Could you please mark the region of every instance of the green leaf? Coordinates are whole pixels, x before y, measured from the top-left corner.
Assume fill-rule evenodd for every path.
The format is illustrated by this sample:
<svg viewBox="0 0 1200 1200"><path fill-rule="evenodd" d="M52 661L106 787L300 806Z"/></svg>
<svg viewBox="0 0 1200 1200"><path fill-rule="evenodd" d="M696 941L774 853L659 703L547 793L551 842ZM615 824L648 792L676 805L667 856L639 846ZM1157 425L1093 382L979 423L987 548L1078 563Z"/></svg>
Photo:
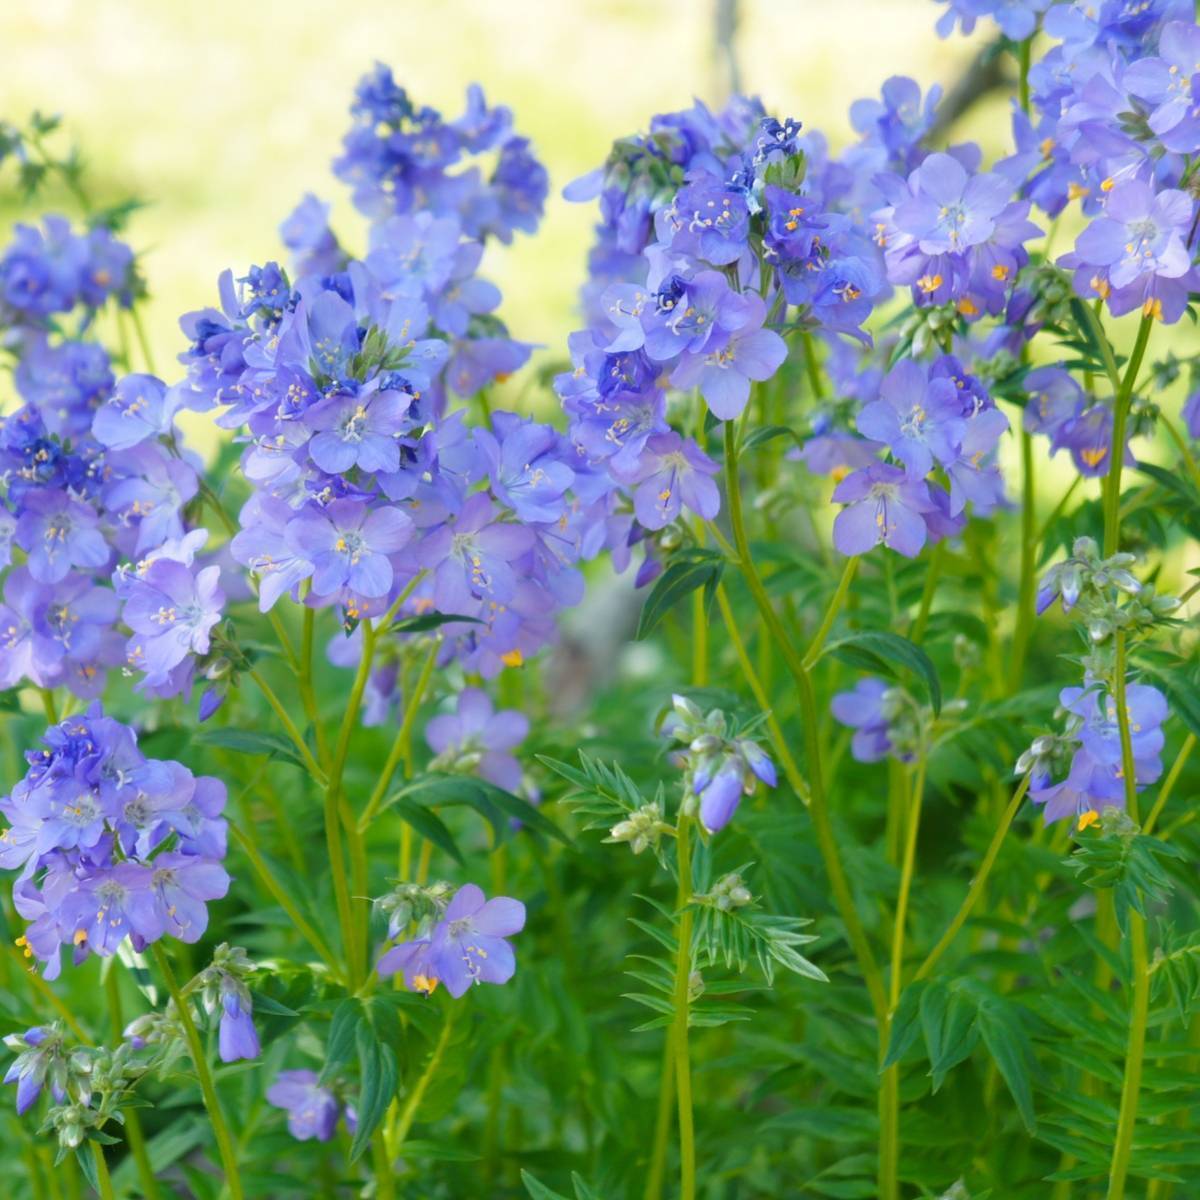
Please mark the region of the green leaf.
<svg viewBox="0 0 1200 1200"><path fill-rule="evenodd" d="M300 1015L297 1011L275 1000L260 991L252 991L254 1011L258 1013L290 1017L299 1017Z"/></svg>
<svg viewBox="0 0 1200 1200"><path fill-rule="evenodd" d="M1012 1096L1027 1130L1031 1134L1036 1133L1036 1117L1034 1113L1030 1072L1033 1056L1028 1037L1015 1010L1009 1005L994 998L988 998L979 1006L977 1028Z"/></svg>
<svg viewBox="0 0 1200 1200"><path fill-rule="evenodd" d="M441 819L430 809L401 796L389 801L386 807L392 807L421 836L440 849L459 864L465 866L465 861L450 831Z"/></svg>
<svg viewBox="0 0 1200 1200"><path fill-rule="evenodd" d="M567 1196L553 1190L543 1184L527 1171L522 1168L521 1173L521 1180L530 1196L535 1200L571 1200Z"/></svg>
<svg viewBox="0 0 1200 1200"><path fill-rule="evenodd" d="M901 1060L915 1042L921 1030L919 1019L919 1004L926 985L923 981L911 985L904 990L892 1018L888 1050L882 1065L884 1070Z"/></svg>
<svg viewBox="0 0 1200 1200"><path fill-rule="evenodd" d="M941 685L935 668L925 651L911 641L895 633L880 631L861 631L829 643L824 653L831 653L854 666L893 675L893 668L902 668L914 674L922 681L935 714L940 713L942 701Z"/></svg>
<svg viewBox="0 0 1200 1200"><path fill-rule="evenodd" d="M717 550L691 549L678 552L656 582L643 607L636 635L637 640L644 640L677 603L699 587L714 590L721 577L724 566L723 556Z"/></svg>
<svg viewBox="0 0 1200 1200"><path fill-rule="evenodd" d="M379 1126L396 1091L398 1080L397 1061L391 1047L379 1041L370 1023L364 1018L360 1018L355 1029L355 1035L360 1073L360 1087L356 1107L357 1125L350 1153L351 1162L356 1161L367 1147L373 1134Z"/></svg>
<svg viewBox="0 0 1200 1200"><path fill-rule="evenodd" d="M334 1011L326 1044L325 1061L318 1081L324 1086L352 1058L356 1042L356 1029L361 1017L361 1009L358 1001L351 997L342 1001Z"/></svg>
<svg viewBox="0 0 1200 1200"><path fill-rule="evenodd" d="M395 633L416 633L425 632L449 623L484 623L478 618L456 614L449 614L437 612L429 612L413 616L401 618L391 624L386 632Z"/></svg>
<svg viewBox="0 0 1200 1200"><path fill-rule="evenodd" d="M935 981L926 988L919 1001L920 1019L931 1066L932 1088L935 1093L939 1089L949 1071L968 1056L978 1042L979 1034L976 1024L977 1008L972 997L951 985Z"/></svg>
<svg viewBox="0 0 1200 1200"><path fill-rule="evenodd" d="M491 824L497 842L505 840L511 832L507 818L514 818L527 828L571 846L571 839L534 806L527 801L484 780L469 776L430 773L417 778L392 794L381 806L381 811L406 799L424 806L454 807L465 806L474 808Z"/></svg>
<svg viewBox="0 0 1200 1200"><path fill-rule="evenodd" d="M194 736L194 742L204 746L210 746L252 756L264 755L281 758L303 768L304 764L297 754L291 742L281 735L258 731L232 728L218 728L204 731Z"/></svg>
<svg viewBox="0 0 1200 1200"><path fill-rule="evenodd" d="M787 426L777 425L758 427L750 432L741 443L740 453L744 453L757 446L781 436L793 438L797 445L803 445L803 441L795 430Z"/></svg>

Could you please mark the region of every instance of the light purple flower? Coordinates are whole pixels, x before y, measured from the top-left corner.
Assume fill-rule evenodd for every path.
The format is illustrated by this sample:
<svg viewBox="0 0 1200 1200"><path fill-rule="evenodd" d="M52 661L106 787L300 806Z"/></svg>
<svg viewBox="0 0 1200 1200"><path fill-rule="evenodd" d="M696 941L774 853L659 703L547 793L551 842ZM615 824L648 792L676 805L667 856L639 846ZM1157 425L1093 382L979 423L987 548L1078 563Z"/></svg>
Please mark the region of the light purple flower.
<svg viewBox="0 0 1200 1200"><path fill-rule="evenodd" d="M286 1111L288 1128L293 1137L301 1141L313 1139L324 1142L333 1138L339 1115L339 1102L331 1091L318 1085L318 1076L310 1070L291 1070L280 1073L265 1095L269 1103Z"/></svg>
<svg viewBox="0 0 1200 1200"><path fill-rule="evenodd" d="M833 531L834 543L839 551L847 556L863 554L881 542L907 557L916 557L926 541L927 529L923 514L933 510L934 505L925 482L912 480L899 468L877 463L848 476L838 484L833 493L833 501L847 506L835 518Z"/></svg>
<svg viewBox="0 0 1200 1200"><path fill-rule="evenodd" d="M525 715L515 710L496 711L489 696L480 689L468 687L459 692L455 714L439 714L431 719L425 730L426 741L442 764L460 769L470 768L483 778L508 791L515 791L520 785L522 774L520 763L508 752L528 737L529 721Z"/></svg>
<svg viewBox="0 0 1200 1200"><path fill-rule="evenodd" d="M100 527L97 515L89 506L73 498L65 491L45 489L26 492L22 497L22 511L17 521L15 540L28 554L27 566L33 578L42 583L55 583L64 578L73 567L94 571L105 567L112 556Z"/></svg>
<svg viewBox="0 0 1200 1200"><path fill-rule="evenodd" d="M404 547L412 536L413 524L407 514L394 507L370 509L353 500L335 500L323 510L309 508L289 522L285 534L287 545L296 556L305 559L313 565L313 590L318 597L329 596L346 587L366 599L386 595L392 586L394 571L389 557Z"/></svg>

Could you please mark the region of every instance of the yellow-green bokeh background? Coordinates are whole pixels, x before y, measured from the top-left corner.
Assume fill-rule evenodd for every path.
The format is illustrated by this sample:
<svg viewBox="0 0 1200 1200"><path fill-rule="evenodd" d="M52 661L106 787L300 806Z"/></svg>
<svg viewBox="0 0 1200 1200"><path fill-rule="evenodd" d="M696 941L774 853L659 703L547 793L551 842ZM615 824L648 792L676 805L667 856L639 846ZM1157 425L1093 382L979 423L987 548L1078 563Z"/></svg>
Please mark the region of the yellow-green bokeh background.
<svg viewBox="0 0 1200 1200"><path fill-rule="evenodd" d="M345 129L353 83L376 58L387 62L416 98L457 116L467 83L478 80L492 101L508 103L550 170L553 193L541 233L490 253L485 272L505 291L504 314L515 334L559 351L571 327L593 213L560 200L561 185L601 162L613 138L644 127L652 114L722 97L726 78L715 56L715 0L117 0L0 0L0 117L20 118L34 108L62 113L89 161L99 199L111 202L131 192L151 202L132 224L130 239L145 250L145 268L154 297L146 316L160 371L178 349L177 314L211 301L218 272L280 255L276 226L306 190L335 201L335 226L348 246L361 244L361 227L328 167ZM954 79L968 64L980 38L940 41L932 29L939 9L928 0L742 0L736 45L745 87L760 94L770 109L826 130L835 147L849 138L848 105L896 72L912 75L924 85ZM992 138L1007 136L1002 100L996 100Z"/></svg>

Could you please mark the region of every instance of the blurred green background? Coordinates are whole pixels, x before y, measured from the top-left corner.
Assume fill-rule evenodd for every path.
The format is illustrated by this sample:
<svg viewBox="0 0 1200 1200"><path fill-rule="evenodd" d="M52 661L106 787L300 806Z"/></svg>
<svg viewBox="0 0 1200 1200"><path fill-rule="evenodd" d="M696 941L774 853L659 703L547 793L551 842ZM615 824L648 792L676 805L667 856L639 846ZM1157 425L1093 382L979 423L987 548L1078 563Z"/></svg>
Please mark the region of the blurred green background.
<svg viewBox="0 0 1200 1200"><path fill-rule="evenodd" d="M306 190L335 202L334 226L348 247L361 246L362 228L328 166L339 145L355 80L378 58L417 99L457 116L467 84L478 80L493 103L507 103L550 170L553 194L540 234L490 251L486 272L506 293L502 312L515 334L562 355L565 336L575 325L575 293L581 278L594 212L559 198L562 185L602 161L613 138L644 128L653 113L721 99L729 87L728 61L720 53L718 0L435 0L365 0L354 4L286 0L0 0L0 117L22 119L33 109L59 113L88 158L96 198L108 204L132 192L150 203L135 219L128 236L141 249L153 297L146 316L160 374L180 347L177 314L213 301L217 273L280 255L277 225ZM760 94L770 110L825 130L835 148L849 139L848 105L896 73L912 74L924 87L961 76L987 32L941 42L933 30L939 8L927 0L741 0L734 43L744 88ZM970 115L970 132L1008 136L999 98Z"/></svg>

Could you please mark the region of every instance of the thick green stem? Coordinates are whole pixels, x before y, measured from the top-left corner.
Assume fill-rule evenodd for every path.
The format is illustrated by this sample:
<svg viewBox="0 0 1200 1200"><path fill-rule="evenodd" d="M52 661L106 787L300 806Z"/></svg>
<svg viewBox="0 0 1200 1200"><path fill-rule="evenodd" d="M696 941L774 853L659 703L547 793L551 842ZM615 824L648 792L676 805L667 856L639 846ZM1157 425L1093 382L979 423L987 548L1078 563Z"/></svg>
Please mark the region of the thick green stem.
<svg viewBox="0 0 1200 1200"><path fill-rule="evenodd" d="M362 654L340 730L325 792L324 819L328 852L347 965L349 986L352 991L357 988L365 973L365 944L360 945L347 876L343 845L339 795L352 732L355 727L374 658L375 636L370 620L361 622L363 633ZM349 832L351 864L362 864L361 841L356 825L352 825ZM366 879L356 881L356 891L362 903L366 903ZM355 875L362 874L362 865L355 866Z"/></svg>
<svg viewBox="0 0 1200 1200"><path fill-rule="evenodd" d="M892 932L891 967L889 986L889 1013L886 1025L887 1040L890 1040L891 1015L899 1002L902 984L905 936L908 905L915 868L915 858L923 799L927 756L922 752L915 771L911 798L909 802L899 890ZM899 1065L894 1063L882 1071L879 1099L880 1143L878 1187L882 1200L892 1200L899 1195Z"/></svg>
<svg viewBox="0 0 1200 1200"><path fill-rule="evenodd" d="M171 996L186 1039L203 1099L216 1140L228 1190L232 1200L243 1200L244 1195L233 1143L228 1130L201 1040L193 1018L190 1002L183 996L161 943L152 944L152 951L160 973Z"/></svg>
<svg viewBox="0 0 1200 1200"><path fill-rule="evenodd" d="M660 1200L675 1096L674 1083L674 1046L669 1027L664 1042L654 1141L642 1200Z"/></svg>
<svg viewBox="0 0 1200 1200"><path fill-rule="evenodd" d="M690 1065L689 1028L691 953L693 914L690 904L692 893L691 862L690 858L691 818L682 812L678 819L676 844L678 861L680 914L677 929L678 940L673 994L674 1018L671 1039L674 1055L679 1133L680 1175L680 1200L694 1200L696 1175L694 1125Z"/></svg>
<svg viewBox="0 0 1200 1200"><path fill-rule="evenodd" d="M739 484L737 450L733 425L727 422L725 426L725 473L730 520L739 566L770 635L796 683L801 707L811 799L810 811L819 848L837 908L866 984L878 1025L882 1028L887 1018L887 999L882 977L857 911L840 857L829 814L822 773L818 712L811 680L802 660L792 645L775 612L753 561L745 530Z"/></svg>
<svg viewBox="0 0 1200 1200"><path fill-rule="evenodd" d="M1020 568L1016 620L1011 655L1010 690L1017 691L1023 676L1026 655L1035 615L1036 591L1036 494L1032 435L1023 429L1020 435L1022 464L1022 491Z"/></svg>
<svg viewBox="0 0 1200 1200"><path fill-rule="evenodd" d="M1125 434L1128 416L1139 370L1144 357L1153 323L1153 317L1143 316L1138 331L1136 341L1115 399L1109 467L1105 483L1104 506L1104 554L1108 557L1119 550L1119 513L1122 469L1125 449Z"/></svg>
<svg viewBox="0 0 1200 1200"><path fill-rule="evenodd" d="M55 725L59 723L59 716L54 695L53 690L44 687L38 689L42 701L43 707L48 725Z"/></svg>
<svg viewBox="0 0 1200 1200"><path fill-rule="evenodd" d="M1144 918L1132 908L1128 915L1128 934L1130 949L1130 980L1131 992L1129 1026L1119 1114L1109 1174L1108 1200L1123 1200L1134 1136L1142 1075L1149 1005L1150 984ZM1126 696L1126 648L1124 630L1115 634L1115 655L1113 689L1121 747L1122 771L1127 813L1133 820L1137 820L1137 799L1135 765Z"/></svg>
<svg viewBox="0 0 1200 1200"><path fill-rule="evenodd" d="M953 942L958 933L971 914L981 894L993 867L1003 842L1029 787L1029 777L1025 776L1017 787L994 833L980 866L957 913L946 930L915 973L914 982L927 976Z"/></svg>
<svg viewBox="0 0 1200 1200"><path fill-rule="evenodd" d="M89 1146L96 1171L99 1196L104 1200L115 1200L115 1195L102 1145L94 1140L89 1140Z"/></svg>
<svg viewBox="0 0 1200 1200"><path fill-rule="evenodd" d="M422 702L436 662L439 640L435 637L431 642L414 687L405 698L405 710L397 733L382 771L358 823L359 831L366 831L384 799L395 771L406 755L415 718Z"/></svg>

